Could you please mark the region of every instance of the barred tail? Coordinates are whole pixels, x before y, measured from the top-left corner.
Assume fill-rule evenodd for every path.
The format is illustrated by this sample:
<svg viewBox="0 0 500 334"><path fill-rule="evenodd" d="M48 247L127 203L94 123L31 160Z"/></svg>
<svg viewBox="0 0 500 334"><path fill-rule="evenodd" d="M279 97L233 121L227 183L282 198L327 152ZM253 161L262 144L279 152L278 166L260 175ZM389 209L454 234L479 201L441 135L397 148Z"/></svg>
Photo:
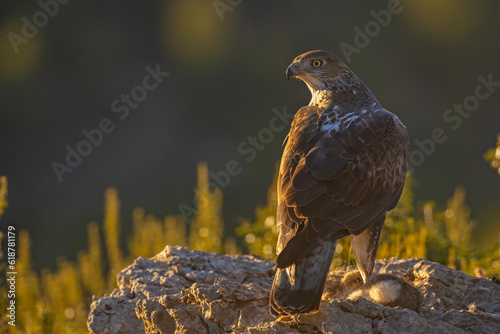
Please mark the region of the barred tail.
<svg viewBox="0 0 500 334"><path fill-rule="evenodd" d="M326 238L319 241L302 257L297 262L286 268L278 268L273 283L270 296L270 313L274 316L290 315L298 313L309 313L318 311L321 298L326 280L333 257L337 243L337 239Z"/></svg>

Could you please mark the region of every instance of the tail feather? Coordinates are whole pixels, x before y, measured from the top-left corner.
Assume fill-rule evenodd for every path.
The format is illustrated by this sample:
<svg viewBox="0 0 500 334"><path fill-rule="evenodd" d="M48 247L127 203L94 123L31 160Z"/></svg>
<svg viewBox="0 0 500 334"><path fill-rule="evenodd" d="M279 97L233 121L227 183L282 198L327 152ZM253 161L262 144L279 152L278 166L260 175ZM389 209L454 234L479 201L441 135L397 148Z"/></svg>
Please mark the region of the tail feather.
<svg viewBox="0 0 500 334"><path fill-rule="evenodd" d="M270 313L275 316L290 315L298 313L309 313L318 311L326 279L336 247L337 240L329 237L319 241L297 262L286 268L278 268L273 283L270 296Z"/></svg>

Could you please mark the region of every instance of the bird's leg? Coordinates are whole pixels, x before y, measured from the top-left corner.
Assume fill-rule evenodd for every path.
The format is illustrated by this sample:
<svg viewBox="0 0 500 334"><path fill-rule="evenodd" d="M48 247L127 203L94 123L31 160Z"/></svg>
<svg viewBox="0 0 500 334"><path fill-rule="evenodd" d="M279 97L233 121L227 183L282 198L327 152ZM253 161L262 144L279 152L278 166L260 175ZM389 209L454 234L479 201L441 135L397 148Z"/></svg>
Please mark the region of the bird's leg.
<svg viewBox="0 0 500 334"><path fill-rule="evenodd" d="M384 215L360 234L352 236L352 245L357 265L364 283L369 279L373 271L376 254L380 235L385 218L385 215Z"/></svg>

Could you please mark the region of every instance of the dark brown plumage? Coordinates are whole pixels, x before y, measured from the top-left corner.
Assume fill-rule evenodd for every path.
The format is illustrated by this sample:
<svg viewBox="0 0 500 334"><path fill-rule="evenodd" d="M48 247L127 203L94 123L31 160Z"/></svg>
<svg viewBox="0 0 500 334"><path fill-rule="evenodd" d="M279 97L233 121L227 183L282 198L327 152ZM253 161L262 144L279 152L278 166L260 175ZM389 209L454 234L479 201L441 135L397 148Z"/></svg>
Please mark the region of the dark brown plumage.
<svg viewBox="0 0 500 334"><path fill-rule="evenodd" d="M318 310L326 278L338 239L353 234L353 247L358 267L365 282L372 273L378 241L386 213L395 207L403 189L408 162L409 142L405 127L395 115L384 109L366 86L345 64L334 55L325 51L311 51L297 57L287 69L287 77L295 77L304 81L312 92L311 104L298 110L293 120L281 161L278 184L278 207L277 222L279 231L277 269L270 297L270 311L274 316L313 312Z"/></svg>

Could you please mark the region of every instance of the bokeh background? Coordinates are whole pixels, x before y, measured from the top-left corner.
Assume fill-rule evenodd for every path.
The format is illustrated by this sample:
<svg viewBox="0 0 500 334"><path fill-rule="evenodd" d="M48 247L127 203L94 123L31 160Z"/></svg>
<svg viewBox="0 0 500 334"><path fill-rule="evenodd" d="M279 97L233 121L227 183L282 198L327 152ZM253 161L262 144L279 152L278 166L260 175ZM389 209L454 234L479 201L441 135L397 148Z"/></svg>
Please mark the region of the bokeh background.
<svg viewBox="0 0 500 334"><path fill-rule="evenodd" d="M35 269L54 267L58 256L74 259L78 250L86 247L88 221L102 221L104 191L111 186L119 190L124 239L130 232L132 208L139 206L159 217L179 213L179 204L193 205L197 162L206 161L212 172L224 170L228 161L237 160L243 169L224 189L224 217L226 233L230 235L243 218L253 218L255 206L264 203L287 130L275 134L273 140L249 162L237 151L239 145L268 125L275 109L291 112L308 103L310 94L305 85L297 81L286 82L285 69L295 56L313 49L329 50L347 60L340 47L342 42L354 45L355 27L364 30L367 23L375 20L372 11L386 10L391 1L362 1L336 2L318 1L254 2L250 1L168 0L162 1L72 1L58 6L58 12L25 43L19 44L17 54L11 44L12 32L22 37L23 17L33 23L33 15L43 10L37 1L0 2L0 175L7 175L9 182L9 206L2 218L2 231L8 225L29 230L32 240L32 255ZM439 0L402 1L398 5L402 12L391 16L391 22L350 58L349 67L362 78L385 107L399 116L407 126L412 142L429 138L433 129L442 128L448 137L413 173L416 202L432 199L443 207L457 185L465 186L472 217L477 221L475 236L477 242L486 243L498 237L500 229L500 178L482 157L485 152L495 146L500 127L500 87L455 130L443 120L443 113L475 92L479 75L500 81L498 61L500 54L500 2ZM64 163L67 145L74 148L84 137L80 131L95 129L102 118L110 118L116 127L76 168L59 182L51 165L55 161ZM171 74L122 120L111 109L112 102L142 83L147 65Z"/></svg>

